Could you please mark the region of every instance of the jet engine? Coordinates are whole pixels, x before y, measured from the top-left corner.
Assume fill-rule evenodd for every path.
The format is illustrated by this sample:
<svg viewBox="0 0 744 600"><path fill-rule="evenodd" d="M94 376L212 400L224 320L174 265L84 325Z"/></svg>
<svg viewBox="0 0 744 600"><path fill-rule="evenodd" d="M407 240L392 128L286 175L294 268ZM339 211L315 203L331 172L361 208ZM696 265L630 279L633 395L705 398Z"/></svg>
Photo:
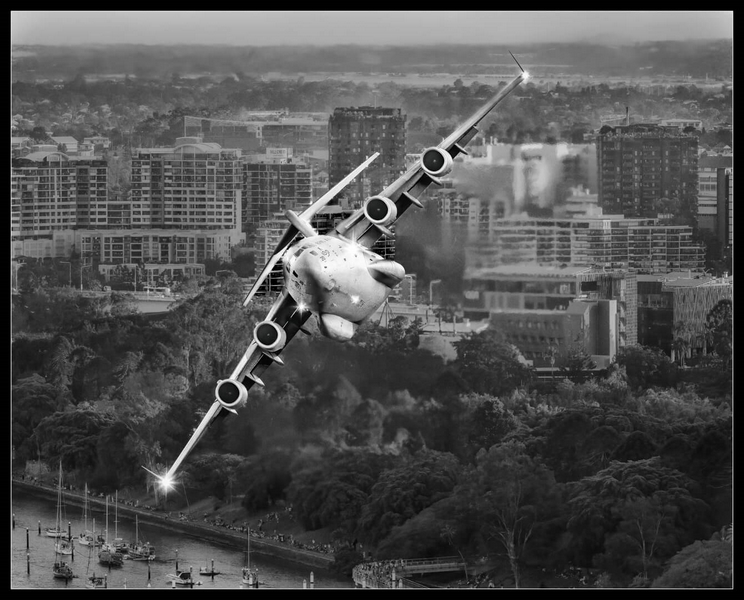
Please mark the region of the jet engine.
<svg viewBox="0 0 744 600"><path fill-rule="evenodd" d="M394 202L388 198L381 196L373 196L368 199L364 206L364 214L369 221L377 225L385 226L393 222L397 217L397 208Z"/></svg>
<svg viewBox="0 0 744 600"><path fill-rule="evenodd" d="M286 344L287 338L285 330L273 321L264 321L257 324L253 333L254 339L260 348L265 351L274 352L280 351Z"/></svg>
<svg viewBox="0 0 744 600"><path fill-rule="evenodd" d="M231 379L218 381L215 394L217 399L223 407L230 409L246 401L248 396L248 392L245 386L241 383Z"/></svg>
<svg viewBox="0 0 744 600"><path fill-rule="evenodd" d="M452 169L453 161L451 154L442 148L436 147L430 147L423 152L421 160L421 164L424 171L428 174L434 177L440 177L446 175Z"/></svg>

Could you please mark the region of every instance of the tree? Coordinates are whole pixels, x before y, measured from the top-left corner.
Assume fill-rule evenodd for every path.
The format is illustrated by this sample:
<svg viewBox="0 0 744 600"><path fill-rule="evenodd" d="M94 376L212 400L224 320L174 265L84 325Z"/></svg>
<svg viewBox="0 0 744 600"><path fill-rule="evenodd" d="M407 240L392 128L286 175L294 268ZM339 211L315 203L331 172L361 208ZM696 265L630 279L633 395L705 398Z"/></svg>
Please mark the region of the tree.
<svg viewBox="0 0 744 600"><path fill-rule="evenodd" d="M571 345L562 361L561 367L561 371L565 373L567 377L573 381L580 382L584 381L586 372L596 369L596 363L586 351L582 344L576 342Z"/></svg>
<svg viewBox="0 0 744 600"><path fill-rule="evenodd" d="M573 487L569 500L570 516L567 527L571 537L569 547L575 563L588 564L596 556L596 565L614 573L632 577L642 570L643 560L649 565L653 559L657 566L680 548L691 541L706 528L710 510L707 504L695 496L696 485L687 475L664 466L659 456L648 459L624 462L614 461L605 469L590 477L585 477ZM629 560L629 547L640 548L635 556L641 559L641 549L645 558L636 562Z"/></svg>
<svg viewBox="0 0 744 600"><path fill-rule="evenodd" d="M605 538L605 553L596 559L599 565L609 570L617 568L619 559L627 572L639 573L644 581L648 581L650 567L658 567L658 555L668 555L671 548L675 547L674 524L677 508L673 503L663 503L662 493L649 497L634 498L617 506L616 511L621 520L616 531Z"/></svg>
<svg viewBox="0 0 744 600"><path fill-rule="evenodd" d="M706 334L712 345L715 352L720 356L726 360L727 367L731 364L732 344L732 301L725 299L718 302L708 313L706 317Z"/></svg>
<svg viewBox="0 0 744 600"><path fill-rule="evenodd" d="M508 394L518 387L526 384L531 378L531 371L521 360L518 351L511 345L504 342L502 336L494 330L488 329L479 333L470 333L454 343L457 353L457 357L452 366L468 384L472 391L496 396Z"/></svg>
<svg viewBox="0 0 744 600"><path fill-rule="evenodd" d="M422 450L412 456L402 457L395 466L381 473L378 480L372 488L368 501L362 510L359 520L358 533L368 542L374 544L387 537L393 527L400 525L434 503L451 493L458 480L460 466L457 460L452 454L426 450Z"/></svg>
<svg viewBox="0 0 744 600"><path fill-rule="evenodd" d="M647 389L654 386L667 387L672 387L676 380L676 371L673 363L660 349L638 345L622 347L616 356L616 361L620 366L624 367L629 386L633 389Z"/></svg>
<svg viewBox="0 0 744 600"><path fill-rule="evenodd" d="M36 428L43 419L55 413L59 407L57 387L46 381L40 374L34 374L29 377L20 379L12 385L11 391L12 397L12 443L18 459L24 461L36 457L38 449L32 437Z"/></svg>
<svg viewBox="0 0 744 600"><path fill-rule="evenodd" d="M733 559L732 552L732 542L718 540L698 540L683 548L668 561L666 571L652 583L652 588L730 588L732 584Z"/></svg>
<svg viewBox="0 0 744 600"><path fill-rule="evenodd" d="M678 359L680 366L685 367L685 360L690 350L692 344L691 339L693 335L693 329L689 322L679 321L674 325L673 332L674 338L672 344L672 348Z"/></svg>
<svg viewBox="0 0 744 600"><path fill-rule="evenodd" d="M508 559L515 582L515 587L519 587L521 580L521 560L528 543L539 524L548 520L559 507L556 483L551 471L540 462L528 456L524 445L517 442L506 442L480 454L474 474L459 492L466 492L470 502L476 507L478 522L483 523L485 535L490 539L496 539L502 546Z"/></svg>

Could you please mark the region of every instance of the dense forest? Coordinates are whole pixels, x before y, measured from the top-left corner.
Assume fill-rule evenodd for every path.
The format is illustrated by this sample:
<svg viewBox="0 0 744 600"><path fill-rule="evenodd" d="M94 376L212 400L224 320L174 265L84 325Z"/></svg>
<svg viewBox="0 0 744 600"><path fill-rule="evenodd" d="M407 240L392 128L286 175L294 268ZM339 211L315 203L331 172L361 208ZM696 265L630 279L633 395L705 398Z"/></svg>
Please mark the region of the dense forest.
<svg viewBox="0 0 744 600"><path fill-rule="evenodd" d="M600 44L562 43L520 45L516 46L455 44L416 46L368 46L356 45L255 47L248 43L244 46L114 44L110 45L16 46L12 49L13 80L32 81L37 78L68 79L78 75L129 75L142 78L160 79L174 74L231 73L257 75L272 72L292 73L325 72L490 73L510 72L513 64L509 51L520 57L522 64L539 76L559 73L591 75L597 77L619 77L673 75L730 79L732 75L733 40L725 40L648 42L616 46Z"/></svg>
<svg viewBox="0 0 744 600"><path fill-rule="evenodd" d="M371 323L345 346L315 334L298 337L282 352L286 365L265 373L266 388L254 387L239 414L217 421L183 466L182 477L189 499L242 495L245 508L257 511L283 499L307 529L330 528L339 540L358 539L380 559L461 554L468 557L503 556L517 586L525 568L560 569L570 565L600 569L602 587L730 587L731 559L732 486L731 305L724 302L709 314L709 354L683 370L660 351L639 346L625 348L607 373L588 378L581 367L587 357L578 355L559 365L556 378L541 381L495 330L468 335L453 343L458 357L451 362L420 347L420 325L398 317L387 329ZM105 492L148 484L142 465L157 471L173 460L212 401L215 383L234 367L268 305L242 308L242 287L235 277L207 281L198 295L180 301L163 315L140 315L124 293L107 300L87 299L55 286L25 286L14 300L12 358L12 437L17 465L39 458L55 463L60 457L69 480ZM361 554L350 548L335 556L340 569L361 562Z"/></svg>

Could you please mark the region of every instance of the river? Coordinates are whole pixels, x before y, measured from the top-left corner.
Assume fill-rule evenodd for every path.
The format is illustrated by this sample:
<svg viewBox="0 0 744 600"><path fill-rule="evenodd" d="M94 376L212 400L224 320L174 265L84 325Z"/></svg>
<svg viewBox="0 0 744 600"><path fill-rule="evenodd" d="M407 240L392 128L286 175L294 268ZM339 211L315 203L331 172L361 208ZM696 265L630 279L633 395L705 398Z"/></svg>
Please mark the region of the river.
<svg viewBox="0 0 744 600"><path fill-rule="evenodd" d="M241 570L244 564L245 552L235 548L234 543L219 543L205 540L193 534L177 532L152 524L139 524L140 537L156 546L156 558L149 563L126 560L121 568L109 569L99 564L95 550L89 560L87 547L76 545L73 560L68 560L76 577L68 582L53 578L54 540L44 534L44 528L55 526L56 508L54 501L40 498L17 486L13 486L12 496L11 567L11 589L28 589L85 588L86 574L107 574L108 588L171 588L167 575L176 573L176 561L180 570L192 570L195 578L202 582L193 589L239 589L241 585ZM337 577L322 570L313 570L311 583L311 570L290 562L250 553L250 566L258 570L260 587L289 589L316 588L354 588L353 580ZM135 536L135 523L131 518L119 515L114 524L114 515L109 513L109 532L130 541ZM66 508L63 526L70 522L73 538L84 529L82 509L74 506ZM198 575L200 567L212 567L221 573L212 578ZM96 531L105 529L105 516L94 510Z"/></svg>

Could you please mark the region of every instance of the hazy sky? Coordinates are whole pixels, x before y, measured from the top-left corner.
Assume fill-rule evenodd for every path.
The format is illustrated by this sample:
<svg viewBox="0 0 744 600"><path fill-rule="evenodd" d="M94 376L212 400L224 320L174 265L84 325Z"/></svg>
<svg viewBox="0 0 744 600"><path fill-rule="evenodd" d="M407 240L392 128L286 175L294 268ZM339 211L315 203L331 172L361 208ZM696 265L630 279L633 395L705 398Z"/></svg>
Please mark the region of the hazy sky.
<svg viewBox="0 0 744 600"><path fill-rule="evenodd" d="M501 44L546 41L586 41L615 43L654 40L718 38L733 38L733 11L360 11L11 11L11 44L143 43L148 44L221 44L250 46L304 44L322 45L355 44L405 45L439 43L488 43Z"/></svg>

